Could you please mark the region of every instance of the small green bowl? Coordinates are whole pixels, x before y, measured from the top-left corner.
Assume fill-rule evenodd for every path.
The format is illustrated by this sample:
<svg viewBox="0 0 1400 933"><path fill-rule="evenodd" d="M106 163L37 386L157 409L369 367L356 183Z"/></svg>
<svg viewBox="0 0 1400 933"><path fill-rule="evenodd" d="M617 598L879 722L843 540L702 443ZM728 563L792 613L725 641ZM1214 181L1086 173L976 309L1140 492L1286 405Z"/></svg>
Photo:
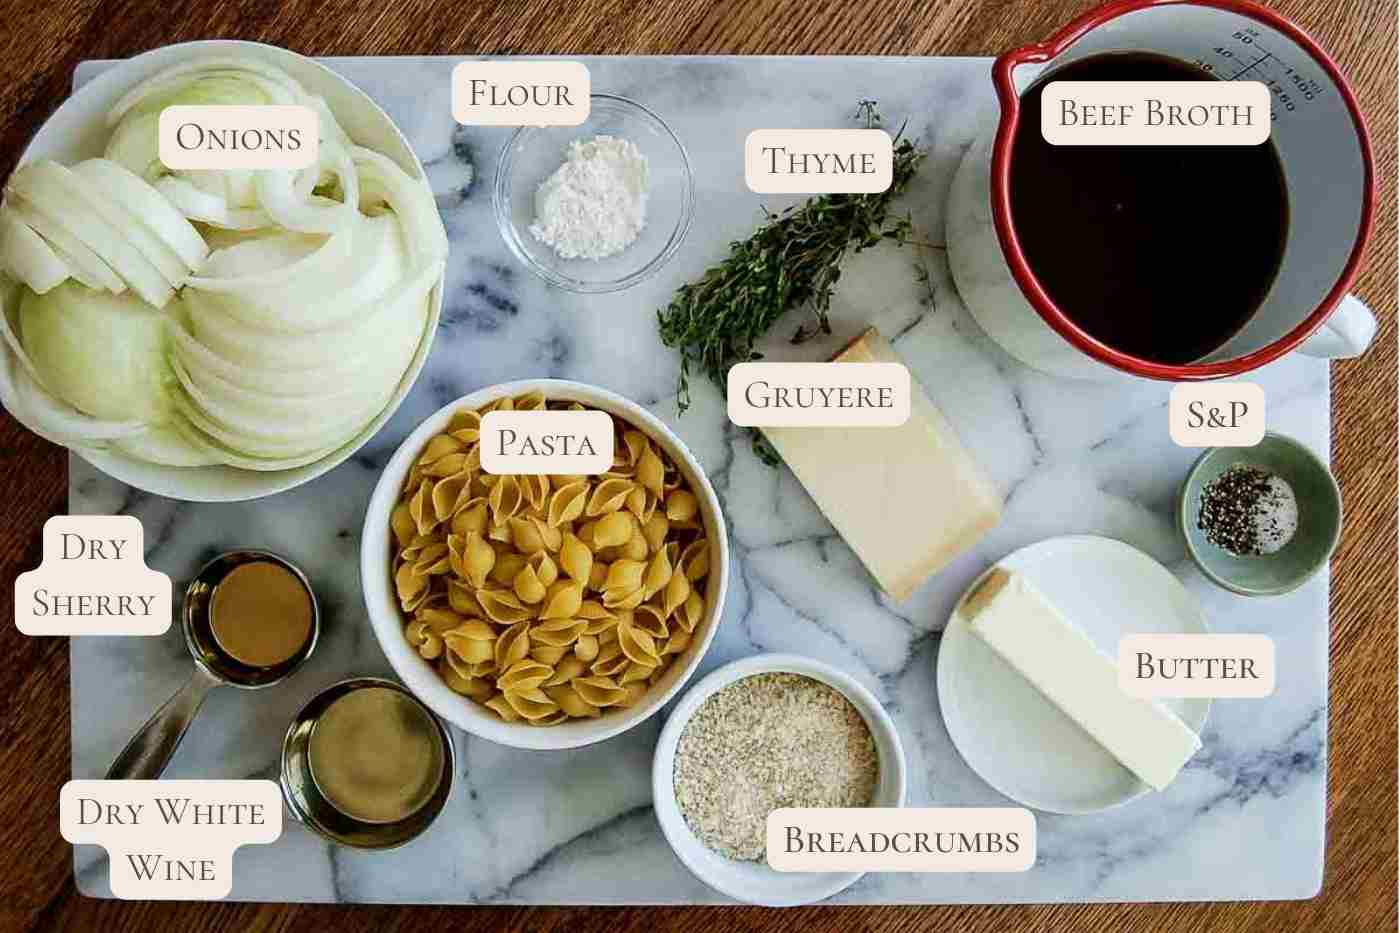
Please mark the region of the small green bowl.
<svg viewBox="0 0 1400 933"><path fill-rule="evenodd" d="M1245 597L1276 596L1295 590L1327 564L1339 541L1342 521L1341 493L1327 465L1301 443L1280 434L1269 433L1254 447L1219 447L1206 450L1195 462L1182 485L1176 515L1189 554L1204 575L1223 588ZM1237 556L1209 542L1197 525L1200 497L1203 489L1227 469L1237 465L1252 466L1280 476L1293 488L1298 504L1298 528L1292 540L1280 550L1269 555Z"/></svg>

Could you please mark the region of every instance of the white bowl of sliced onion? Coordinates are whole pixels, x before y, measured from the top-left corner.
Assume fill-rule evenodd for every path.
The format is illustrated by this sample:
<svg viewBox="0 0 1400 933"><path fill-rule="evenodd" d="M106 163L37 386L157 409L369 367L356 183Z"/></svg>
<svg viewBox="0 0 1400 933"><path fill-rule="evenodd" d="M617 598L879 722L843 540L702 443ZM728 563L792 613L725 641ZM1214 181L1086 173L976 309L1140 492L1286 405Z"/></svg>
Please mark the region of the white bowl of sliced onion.
<svg viewBox="0 0 1400 933"><path fill-rule="evenodd" d="M168 46L116 64L80 88L41 126L6 184L0 215L0 285L5 339L0 348L0 400L25 427L72 449L108 475L148 492L190 501L235 501L260 497L298 486L343 462L385 423L406 395L426 360L441 310L447 242L421 163L388 115L357 87L318 63L278 47L212 39ZM305 104L319 113L320 159L303 171L171 171L159 162L155 134L159 112L171 104Z"/></svg>
<svg viewBox="0 0 1400 933"><path fill-rule="evenodd" d="M441 408L405 439L386 466L369 501L361 542L361 583L371 626L396 675L435 712L473 735L522 749L566 749L589 745L622 733L656 713L691 678L713 639L723 609L729 566L727 532L717 497L701 466L679 438L646 408L605 389L565 380L515 381L480 390ZM494 476L482 472L474 449L480 415L505 403L520 410L577 406L609 413L616 423L615 463L608 473L585 477Z"/></svg>

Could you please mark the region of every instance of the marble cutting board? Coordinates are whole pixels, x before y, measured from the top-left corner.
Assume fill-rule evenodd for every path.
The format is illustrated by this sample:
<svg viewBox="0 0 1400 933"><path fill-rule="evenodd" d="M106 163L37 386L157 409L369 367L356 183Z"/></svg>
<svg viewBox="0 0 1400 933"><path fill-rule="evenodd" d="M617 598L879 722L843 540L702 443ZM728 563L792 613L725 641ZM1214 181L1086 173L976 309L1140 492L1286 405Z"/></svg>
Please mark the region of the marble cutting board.
<svg viewBox="0 0 1400 933"><path fill-rule="evenodd" d="M510 379L548 375L596 383L640 401L678 431L711 475L729 518L735 561L723 623L700 673L758 651L795 651L833 662L869 686L895 717L909 758L909 805L1006 805L961 759L944 729L933 684L940 633L955 597L984 567L1025 544L1063 533L1094 533L1125 540L1167 565L1201 600L1214 631L1272 634L1280 672L1273 698L1215 702L1201 751L1167 791L1092 817L1040 814L1036 867L1023 874L868 874L834 903L954 903L1283 899L1316 895L1322 880L1326 770L1328 574L1283 598L1249 601L1213 588L1191 566L1173 526L1173 497L1194 455L1167 438L1166 384L1107 386L1063 382L1023 368L983 336L954 292L940 251L880 248L849 263L833 311L836 333L824 344L791 349L776 341L774 358L819 359L871 322L889 337L1007 497L1004 522L901 606L884 598L790 473L761 466L710 385L696 382L696 406L679 418L673 401L678 359L656 339L655 314L676 287L718 259L760 219L760 200L743 187L742 141L751 128L847 126L860 97L876 98L892 129L904 120L931 153L904 205L934 244L942 237L944 197L958 158L995 107L987 58L587 58L595 90L631 96L662 114L689 149L698 184L696 221L681 252L652 279L622 294L586 298L551 290L511 258L491 216L490 182L507 130L457 127L448 107L451 58L333 59L326 62L368 91L394 118L424 161L453 245L441 325L428 366L399 412L355 458L300 489L254 503L194 506L139 493L71 459L70 504L73 514L136 514L146 526L146 561L181 583L210 556L234 546L266 547L288 555L310 574L326 611L324 636L312 661L288 683L260 693L215 692L172 762L167 778L274 778L281 737L293 712L320 687L355 673L392 676L365 618L358 583L358 536L365 505L380 468L400 440L430 411L478 387ZM334 848L290 821L279 842L238 851L233 899L259 901L598 904L723 903L673 857L650 811L650 765L659 717L590 749L556 753L516 751L457 733L460 771L448 810L427 834L403 850L374 854ZM136 727L188 677L190 663L177 625L163 637L72 639L72 776L99 778ZM1293 435L1326 459L1330 436L1328 364L1297 356L1252 374L1268 393L1269 429ZM76 883L88 895L111 897L103 849L75 848ZM76 73L79 84L105 66L86 62Z"/></svg>

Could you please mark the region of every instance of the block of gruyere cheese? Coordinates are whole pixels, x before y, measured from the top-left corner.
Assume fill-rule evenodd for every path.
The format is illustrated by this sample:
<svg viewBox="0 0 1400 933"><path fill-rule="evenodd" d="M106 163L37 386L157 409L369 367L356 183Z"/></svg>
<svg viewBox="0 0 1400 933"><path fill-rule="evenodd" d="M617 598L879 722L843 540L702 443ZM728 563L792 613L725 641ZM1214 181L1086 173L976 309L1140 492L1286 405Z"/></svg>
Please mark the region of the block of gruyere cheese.
<svg viewBox="0 0 1400 933"><path fill-rule="evenodd" d="M972 545L1000 521L1002 501L996 488L963 446L949 422L916 382L911 384L911 416L899 427L764 427L764 433L828 519L880 585L893 599L906 600L922 582ZM833 362L902 362L892 346L872 327L834 357Z"/></svg>
<svg viewBox="0 0 1400 933"><path fill-rule="evenodd" d="M996 566L958 608L971 629L1005 661L1137 777L1158 791L1166 787L1201 746L1200 738L1177 715L1159 703L1123 692L1119 686L1117 662L1099 650L1087 635L1069 621L1024 575Z"/></svg>

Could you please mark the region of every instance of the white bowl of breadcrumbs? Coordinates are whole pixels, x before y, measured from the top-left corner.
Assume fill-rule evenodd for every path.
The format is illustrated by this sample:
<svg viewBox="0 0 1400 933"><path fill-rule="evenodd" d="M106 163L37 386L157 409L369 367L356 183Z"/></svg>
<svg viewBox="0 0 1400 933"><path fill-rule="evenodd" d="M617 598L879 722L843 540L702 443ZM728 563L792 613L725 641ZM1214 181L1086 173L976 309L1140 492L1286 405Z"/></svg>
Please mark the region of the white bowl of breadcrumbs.
<svg viewBox="0 0 1400 933"><path fill-rule="evenodd" d="M906 776L904 754L894 723L873 694L855 679L826 663L797 655L763 654L732 662L701 679L673 709L658 741L653 768L654 808L664 834L679 859L698 878L721 893L741 901L770 906L790 906L821 901L849 887L863 875L859 872L777 872L766 863L764 836L768 813L781 807L900 807L904 803Z"/></svg>

